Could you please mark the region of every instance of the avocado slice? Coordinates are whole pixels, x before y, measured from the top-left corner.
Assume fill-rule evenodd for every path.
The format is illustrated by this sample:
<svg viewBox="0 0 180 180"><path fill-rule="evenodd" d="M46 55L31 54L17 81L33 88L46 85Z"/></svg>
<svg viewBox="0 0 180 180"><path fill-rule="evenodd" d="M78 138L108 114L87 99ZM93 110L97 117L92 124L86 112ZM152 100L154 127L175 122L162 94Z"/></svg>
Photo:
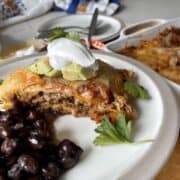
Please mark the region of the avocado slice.
<svg viewBox="0 0 180 180"><path fill-rule="evenodd" d="M85 68L76 63L72 63L63 68L62 71L54 69L49 65L49 62L48 57L43 57L28 67L28 69L32 72L40 75L44 75L50 77L58 77L63 75L63 78L67 80L73 81L78 80L86 80L91 78L95 76L96 76L96 71L95 71L90 68Z"/></svg>
<svg viewBox="0 0 180 180"><path fill-rule="evenodd" d="M52 70L44 74L47 76L50 77L58 77L62 75L61 71L54 69L52 69Z"/></svg>
<svg viewBox="0 0 180 180"><path fill-rule="evenodd" d="M34 73L41 75L43 75L52 70L52 68L49 64L48 57L43 57L41 58L37 61L28 67L29 70Z"/></svg>
<svg viewBox="0 0 180 180"><path fill-rule="evenodd" d="M61 71L53 69L49 64L49 60L48 57L43 57L41 58L33 64L28 67L28 69L32 72L40 75L44 75L50 77L56 77L61 76Z"/></svg>
<svg viewBox="0 0 180 180"><path fill-rule="evenodd" d="M72 63L68 65L62 69L62 74L64 79L72 81L79 80L86 80L91 78L95 76L96 76L96 71L95 71L90 68L85 68L81 66L80 65L75 63Z"/></svg>

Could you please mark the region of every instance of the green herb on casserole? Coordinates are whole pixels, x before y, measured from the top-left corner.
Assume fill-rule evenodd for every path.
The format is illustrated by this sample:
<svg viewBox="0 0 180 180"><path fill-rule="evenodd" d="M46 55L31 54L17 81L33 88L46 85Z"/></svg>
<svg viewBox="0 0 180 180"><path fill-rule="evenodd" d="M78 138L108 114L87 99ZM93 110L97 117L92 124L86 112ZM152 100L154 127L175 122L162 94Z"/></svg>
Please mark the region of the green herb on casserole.
<svg viewBox="0 0 180 180"><path fill-rule="evenodd" d="M126 81L124 84L124 88L131 96L142 99L149 99L151 98L147 90L146 89L135 82L133 81Z"/></svg>

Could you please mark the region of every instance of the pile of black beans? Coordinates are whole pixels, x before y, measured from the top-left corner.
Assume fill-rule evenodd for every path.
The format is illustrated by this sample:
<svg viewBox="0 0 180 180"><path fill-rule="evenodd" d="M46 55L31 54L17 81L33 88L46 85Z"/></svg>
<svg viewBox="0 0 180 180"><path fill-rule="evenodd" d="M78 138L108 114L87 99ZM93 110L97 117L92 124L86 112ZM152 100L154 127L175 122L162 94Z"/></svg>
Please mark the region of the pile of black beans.
<svg viewBox="0 0 180 180"><path fill-rule="evenodd" d="M69 140L65 139L58 144L54 144L52 135L47 118L42 114L31 108L26 107L18 102L15 108L8 111L0 111L0 180L16 179L29 180L54 180L58 179L64 172L76 165L79 160L82 153L83 152L81 148Z"/></svg>

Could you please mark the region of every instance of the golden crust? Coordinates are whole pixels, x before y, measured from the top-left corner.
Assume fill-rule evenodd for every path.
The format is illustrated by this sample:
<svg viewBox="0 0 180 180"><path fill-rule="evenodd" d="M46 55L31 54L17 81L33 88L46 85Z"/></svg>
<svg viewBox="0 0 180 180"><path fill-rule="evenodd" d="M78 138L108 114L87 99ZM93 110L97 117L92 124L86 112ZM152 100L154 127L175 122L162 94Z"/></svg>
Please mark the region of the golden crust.
<svg viewBox="0 0 180 180"><path fill-rule="evenodd" d="M99 71L97 77L89 80L83 81L68 81L60 77L56 78L51 78L38 75L33 73L26 69L20 69L13 72L9 75L0 87L0 98L3 102L8 103L13 103L14 99L18 99L18 100L27 104L40 107L40 109L51 109L63 113L68 114L70 113L76 116L89 116L97 121L98 121L107 113L111 119L115 119L120 112L124 112L127 116L133 119L136 117L136 112L130 103L130 98L128 94L124 91L123 84L125 80L133 79L135 75L131 72L126 70L117 70L110 66L104 63L99 62Z"/></svg>
<svg viewBox="0 0 180 180"><path fill-rule="evenodd" d="M132 57L145 64L149 66L154 70L160 74L173 81L179 84L180 84L180 29L172 28L168 28L170 29L166 29L154 38L150 40L145 40L141 41L139 45L135 47L131 46L132 47L127 47L118 51L121 54Z"/></svg>
<svg viewBox="0 0 180 180"><path fill-rule="evenodd" d="M18 70L13 72L9 74L7 78L0 87L0 99L6 101L11 101L14 97L14 95L18 92L28 88L32 86L34 89L40 87L42 87L45 83L46 82L37 75L28 71L29 70L24 69L20 69Z"/></svg>

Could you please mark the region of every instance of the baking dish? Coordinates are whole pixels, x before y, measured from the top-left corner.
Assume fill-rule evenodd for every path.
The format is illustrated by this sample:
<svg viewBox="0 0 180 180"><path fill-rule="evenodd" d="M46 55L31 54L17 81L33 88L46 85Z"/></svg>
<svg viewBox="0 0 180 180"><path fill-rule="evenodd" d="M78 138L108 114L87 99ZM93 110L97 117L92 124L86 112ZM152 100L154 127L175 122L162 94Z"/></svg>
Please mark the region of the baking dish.
<svg viewBox="0 0 180 180"><path fill-rule="evenodd" d="M121 49L130 46L135 46L139 44L141 42L139 41L151 39L158 35L159 33L160 32L169 27L175 27L180 28L180 17L177 18L168 20L160 19L151 19L144 21L139 22L126 27L123 29L122 30L120 34L120 38L112 42L107 44L105 50L107 51L116 52ZM177 97L177 100L180 108L180 85L172 81L166 79L166 81L170 84L172 89Z"/></svg>

